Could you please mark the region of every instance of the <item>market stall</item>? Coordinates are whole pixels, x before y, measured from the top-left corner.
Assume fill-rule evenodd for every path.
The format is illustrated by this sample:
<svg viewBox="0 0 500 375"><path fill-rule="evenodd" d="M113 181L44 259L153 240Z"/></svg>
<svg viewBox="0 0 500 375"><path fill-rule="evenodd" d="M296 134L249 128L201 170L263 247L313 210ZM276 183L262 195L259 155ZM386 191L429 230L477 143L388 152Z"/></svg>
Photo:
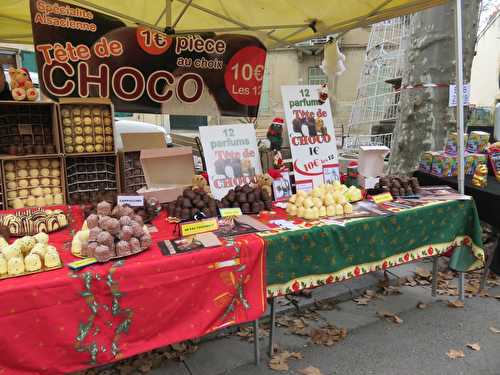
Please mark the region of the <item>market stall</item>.
<svg viewBox="0 0 500 375"><path fill-rule="evenodd" d="M0 298L3 306L0 312L0 324L2 331L0 368L7 373L25 374L34 373L55 374L73 372L92 366L104 364L170 344L202 336L221 328L257 319L266 309L264 243L259 237L244 235L219 246L178 256L163 255L157 242L174 237L175 225L167 222L165 213L161 213L151 224L157 229L152 235L152 247L141 254L86 268L81 271L72 271L65 267L35 275L1 280ZM72 220L71 226L49 235L49 244L57 248L64 264L77 260L69 251L73 235L83 224L83 210L77 206L61 206Z"/></svg>
<svg viewBox="0 0 500 375"><path fill-rule="evenodd" d="M86 0L76 0L69 3L33 0L2 6L0 17L0 40L34 43L44 98L41 102L26 70L11 70L12 100L0 102L1 207L16 211L0 211L4 241L0 241L0 297L5 307L0 313L2 329L0 369L9 372L59 374L105 364L162 346L198 337L228 326L254 321L255 351L258 362L258 319L266 310L266 297L271 297L274 323L274 296L343 280L453 250L455 267L462 272L482 266L484 258L474 202L452 194L444 201L432 195L411 201L394 199L366 202L360 188L341 185L331 108L325 86L287 86L282 88L286 120L293 147L296 196L292 192L288 171L278 162L274 171L262 171L254 126L238 124L200 130L207 175L195 174L192 150L180 147L168 149L157 133L144 137L132 133L121 135L122 150L116 150L114 111L257 117L267 47L284 45L360 26L437 5L445 1L368 1L353 9L344 2L309 2L291 9L286 0L251 8L244 2L231 2L231 18L219 2L171 1L146 5L143 1L108 1L105 6ZM278 152L281 142L274 132L272 146ZM273 132L285 122L277 118ZM264 25L279 18L283 24ZM188 33L209 32L194 36Z"/></svg>

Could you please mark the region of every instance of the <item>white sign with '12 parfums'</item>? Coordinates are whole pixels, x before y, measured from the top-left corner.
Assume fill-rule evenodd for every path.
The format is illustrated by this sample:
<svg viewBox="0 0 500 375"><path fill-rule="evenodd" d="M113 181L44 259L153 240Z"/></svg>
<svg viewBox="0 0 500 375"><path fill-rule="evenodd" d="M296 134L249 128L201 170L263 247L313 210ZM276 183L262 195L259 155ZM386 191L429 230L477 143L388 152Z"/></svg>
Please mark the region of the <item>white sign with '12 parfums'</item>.
<svg viewBox="0 0 500 375"><path fill-rule="evenodd" d="M338 157L332 114L328 97L326 86L316 85L301 85L299 86L282 86L281 90L292 156L294 173L297 190L310 190L324 183L329 183L340 179Z"/></svg>

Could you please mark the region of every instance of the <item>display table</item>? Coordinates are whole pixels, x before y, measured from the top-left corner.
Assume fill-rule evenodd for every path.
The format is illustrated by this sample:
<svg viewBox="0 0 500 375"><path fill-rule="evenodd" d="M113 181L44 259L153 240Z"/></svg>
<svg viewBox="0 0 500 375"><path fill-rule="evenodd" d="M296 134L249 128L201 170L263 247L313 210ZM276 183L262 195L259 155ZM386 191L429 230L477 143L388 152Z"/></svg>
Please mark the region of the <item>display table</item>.
<svg viewBox="0 0 500 375"><path fill-rule="evenodd" d="M4 280L0 280L0 325L2 332L0 339L0 374L63 374L106 363L170 344L202 336L226 326L256 320L266 309L264 270L264 241L256 236L243 236L220 247L171 256L163 256L157 245L158 240L172 237L173 225L167 223L164 211L153 222L159 232L152 233L153 246L143 253L115 262L92 266L75 273L66 268L40 274ZM76 259L69 253L69 243L74 232L69 228L50 234L50 243L57 247L65 264ZM83 220L81 209L73 205L71 209L75 230L79 229Z"/></svg>
<svg viewBox="0 0 500 375"><path fill-rule="evenodd" d="M355 219L347 222L344 226L329 224L289 230L278 230L259 234L266 239L267 255L267 292L271 299L271 328L269 336L269 355L273 356L276 321L275 297L353 278L371 272L378 271L431 256L436 260L439 255L455 249L453 257L456 265L463 269L470 270L484 266L484 252L482 248L481 230L476 208L472 200L435 203L399 212L394 215ZM437 281L437 262L434 260L432 292L435 296ZM267 221L288 217L283 210L278 210L277 215L268 215Z"/></svg>
<svg viewBox="0 0 500 375"><path fill-rule="evenodd" d="M500 183L496 181L495 176L488 176L488 185L484 188L480 188L476 187L471 184L472 176L465 176L465 194L472 196L476 204L480 219L497 228L500 229L500 215L498 214L500 211ZM457 177L441 177L419 171L414 172L414 176L419 179L420 185L425 186L432 185L430 186L446 185L456 189L458 188Z"/></svg>
<svg viewBox="0 0 500 375"><path fill-rule="evenodd" d="M496 181L495 176L488 176L488 185L484 188L479 188L472 185L471 182L472 176L466 176L465 181L465 193L473 197L476 204L480 219L489 224L500 231L500 183ZM419 171L415 171L414 176L418 178L422 186L429 185L446 185L457 189L458 184L456 177L441 177ZM493 272L500 275L500 241L499 241L490 267Z"/></svg>
<svg viewBox="0 0 500 375"><path fill-rule="evenodd" d="M277 233L269 232L261 234L265 239L267 247L267 272L268 296L279 296L304 289L341 281L367 273L395 266L422 258L442 254L457 246L464 254L458 258L466 270L481 267L484 259L482 247L480 223L473 200L441 202L403 211L390 216L382 216L356 219L348 222L343 226L331 224L312 227L308 229L281 231Z"/></svg>

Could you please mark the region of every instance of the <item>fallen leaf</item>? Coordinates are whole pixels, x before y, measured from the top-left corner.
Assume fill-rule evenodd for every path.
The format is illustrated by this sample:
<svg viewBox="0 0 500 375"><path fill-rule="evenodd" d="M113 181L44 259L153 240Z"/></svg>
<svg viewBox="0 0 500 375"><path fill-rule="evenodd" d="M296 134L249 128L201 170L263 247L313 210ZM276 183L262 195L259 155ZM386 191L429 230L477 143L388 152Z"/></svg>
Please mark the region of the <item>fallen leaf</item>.
<svg viewBox="0 0 500 375"><path fill-rule="evenodd" d="M414 278L410 276L407 276L406 278L406 282L405 280L404 285L408 286L415 287L417 284Z"/></svg>
<svg viewBox="0 0 500 375"><path fill-rule="evenodd" d="M297 352L293 352L283 351L283 352L273 355L268 365L272 370L277 371L288 371L289 369L288 362L287 364L288 359L302 359L303 357L301 353Z"/></svg>
<svg viewBox="0 0 500 375"><path fill-rule="evenodd" d="M464 302L460 300L456 299L458 300L448 301L448 307L455 308L463 308L464 306Z"/></svg>
<svg viewBox="0 0 500 375"><path fill-rule="evenodd" d="M467 343L466 346L475 351L480 351L481 348L479 343Z"/></svg>
<svg viewBox="0 0 500 375"><path fill-rule="evenodd" d="M383 287L383 292L382 294L386 296L395 295L399 295L403 293L399 290L399 288L393 286Z"/></svg>
<svg viewBox="0 0 500 375"><path fill-rule="evenodd" d="M425 309L429 306L428 305L422 302L419 302L416 307L419 309Z"/></svg>
<svg viewBox="0 0 500 375"><path fill-rule="evenodd" d="M431 272L423 268L417 267L415 271L416 276L421 277L419 278L427 279L431 278Z"/></svg>
<svg viewBox="0 0 500 375"><path fill-rule="evenodd" d="M371 298L361 297L357 297L352 299L354 300L352 301L356 302L357 305L367 305L371 300Z"/></svg>
<svg viewBox="0 0 500 375"><path fill-rule="evenodd" d="M344 339L347 335L347 330L343 328L338 328L333 325L327 325L326 327L322 328L313 329L309 334L313 343L319 345L332 346L336 343Z"/></svg>
<svg viewBox="0 0 500 375"><path fill-rule="evenodd" d="M400 317L393 313L388 311L382 310L380 310L376 312L380 317L385 318L392 321L397 324L399 324L403 323L403 321Z"/></svg>
<svg viewBox="0 0 500 375"><path fill-rule="evenodd" d="M323 375L321 371L318 368L311 366L308 367L303 369L299 369L298 372L299 373L305 375Z"/></svg>
<svg viewBox="0 0 500 375"><path fill-rule="evenodd" d="M490 326L489 329L490 331L496 334L500 334L500 329L498 329L492 326Z"/></svg>
<svg viewBox="0 0 500 375"><path fill-rule="evenodd" d="M464 358L464 352L460 350L450 349L446 354L449 358L454 359L460 358Z"/></svg>

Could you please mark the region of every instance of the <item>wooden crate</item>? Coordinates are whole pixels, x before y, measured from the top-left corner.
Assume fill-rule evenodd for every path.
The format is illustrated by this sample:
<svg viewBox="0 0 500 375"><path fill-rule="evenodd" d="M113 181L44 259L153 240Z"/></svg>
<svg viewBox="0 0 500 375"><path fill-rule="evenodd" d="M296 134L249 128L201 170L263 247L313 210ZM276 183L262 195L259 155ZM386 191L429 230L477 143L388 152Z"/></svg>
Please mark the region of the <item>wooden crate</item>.
<svg viewBox="0 0 500 375"><path fill-rule="evenodd" d="M65 156L68 201L72 204L94 202L97 198L99 192L103 193L107 191L118 193L120 190L120 178L119 165L117 155L113 154L102 154L98 155L81 155L77 156L69 155Z"/></svg>
<svg viewBox="0 0 500 375"><path fill-rule="evenodd" d="M35 201L35 204L30 204L31 197L35 198L40 197L46 198L49 195L62 194L62 204L66 204L66 188L65 167L63 158L59 155L38 155L34 156L12 157L6 157L1 160L3 189L5 196L5 208L14 209L14 199L20 199L25 207L44 207ZM53 163L57 162L57 166Z"/></svg>
<svg viewBox="0 0 500 375"><path fill-rule="evenodd" d="M115 153L114 136L114 111L112 103L109 99L101 98L64 98L59 101L58 111L61 139L61 148L66 155L76 156L83 155L95 155L103 153ZM78 150L79 146L83 150Z"/></svg>
<svg viewBox="0 0 500 375"><path fill-rule="evenodd" d="M8 155L13 156L46 155L57 155L61 152L58 119L57 103L52 102L4 101L0 101L0 158ZM13 146L18 148L16 151Z"/></svg>

